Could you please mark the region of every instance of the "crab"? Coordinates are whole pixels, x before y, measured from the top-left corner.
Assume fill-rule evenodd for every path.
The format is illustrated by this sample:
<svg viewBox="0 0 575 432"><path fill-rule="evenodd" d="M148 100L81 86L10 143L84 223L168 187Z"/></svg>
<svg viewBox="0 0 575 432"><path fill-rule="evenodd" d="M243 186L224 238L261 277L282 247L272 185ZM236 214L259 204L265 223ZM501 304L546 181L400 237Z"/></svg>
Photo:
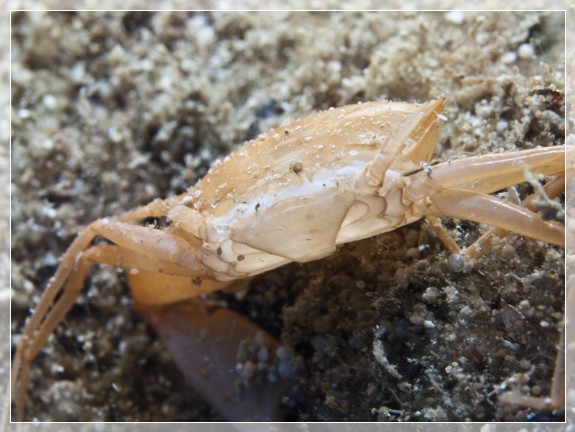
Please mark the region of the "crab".
<svg viewBox="0 0 575 432"><path fill-rule="evenodd" d="M136 309L142 312L170 345L182 343L176 335L206 331L192 343L190 350L206 350L213 356L232 356L240 341L250 337L256 344L276 351L281 344L245 318L222 308L213 313L200 301L204 294L230 287L252 277L291 262L305 263L334 254L338 245L382 234L423 218L428 220L452 255L449 266L457 272L466 261L487 252L494 236L503 237L510 231L563 248L565 231L561 222L545 219L535 211L535 196L518 205L489 194L539 176L555 176L538 195L557 196L564 187L565 155L574 155L574 148L561 146L477 156L434 164L430 162L437 142L444 97L424 104L380 101L345 106L316 113L274 129L241 146L223 160L215 163L205 177L183 194L162 200L157 200L119 216L99 219L86 226L68 248L18 340L12 372L12 391L20 421L23 417L31 363L80 295L91 264L105 264L128 269L128 279ZM204 371L200 364L186 366L196 387L232 419L278 420L282 415L281 400L282 382L259 382L249 396L238 387L233 360L220 371ZM444 217L461 218L495 227L463 252L438 221ZM160 227L144 224L151 218L163 218L168 222ZM213 386L224 389L214 396ZM188 300L192 306L181 307Z"/></svg>

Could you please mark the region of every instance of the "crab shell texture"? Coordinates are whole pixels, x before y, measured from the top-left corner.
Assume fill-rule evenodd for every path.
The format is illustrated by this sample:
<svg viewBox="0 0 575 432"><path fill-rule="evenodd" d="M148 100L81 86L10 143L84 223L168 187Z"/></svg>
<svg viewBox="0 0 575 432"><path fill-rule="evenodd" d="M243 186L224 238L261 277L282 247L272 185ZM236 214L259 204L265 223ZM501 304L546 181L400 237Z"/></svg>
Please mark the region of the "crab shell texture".
<svg viewBox="0 0 575 432"><path fill-rule="evenodd" d="M276 128L247 143L213 166L206 176L187 192L170 202L167 217L173 223L168 228L187 238L190 233L198 240L200 260L207 270L203 276L216 280L225 281L258 274L292 261L306 262L328 256L335 251L336 245L373 236L414 221L421 217L406 210L401 187L386 188L387 179L399 179L403 173L419 167L419 163L430 159L438 137L437 114L445 103L444 98L424 104L378 101L329 109ZM361 187L374 160L382 155L387 167L382 189ZM409 118L413 124L398 154L386 155L385 148Z"/></svg>

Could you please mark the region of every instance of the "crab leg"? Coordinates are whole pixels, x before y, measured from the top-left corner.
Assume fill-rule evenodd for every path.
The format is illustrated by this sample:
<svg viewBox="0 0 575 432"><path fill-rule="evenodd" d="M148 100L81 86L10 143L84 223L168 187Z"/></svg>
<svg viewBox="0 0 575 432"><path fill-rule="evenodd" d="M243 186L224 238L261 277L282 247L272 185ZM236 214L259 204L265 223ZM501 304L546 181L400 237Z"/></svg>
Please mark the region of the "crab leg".
<svg viewBox="0 0 575 432"><path fill-rule="evenodd" d="M86 275L88 264L86 260L80 259L74 265L74 269L69 271L64 288L60 297L48 314L48 309L60 287L54 284L50 284L46 292L47 296L43 296L39 304L42 308L42 316L35 314L27 325L17 345L17 352L12 372L12 394L16 389L16 384L20 378L20 384L17 402L17 416L19 421L23 420L25 397L25 390L28 385L30 364L44 345L49 336L60 322L75 302L80 292Z"/></svg>
<svg viewBox="0 0 575 432"><path fill-rule="evenodd" d="M495 236L501 238L503 238L511 232L498 227L492 227L480 237L465 249L463 255L467 258L477 258L491 250L492 241ZM564 191L565 185L565 177L560 175L545 184L543 188L548 198L554 198ZM521 202L521 206L532 211L537 211L537 208L534 204L535 199L541 196L537 193L534 193Z"/></svg>
<svg viewBox="0 0 575 432"><path fill-rule="evenodd" d="M410 196L416 199L423 198L428 191L450 188L464 189L476 192L491 193L509 186L525 182L525 167L534 174L555 175L565 171L565 157L575 153L575 146L555 146L546 148L538 148L526 151L477 156L453 161L448 161L434 166L431 176L418 174L410 186Z"/></svg>
<svg viewBox="0 0 575 432"><path fill-rule="evenodd" d="M560 329L560 334L552 379L550 392L548 397L542 396L527 396L520 394L516 391L507 391L499 396L499 400L508 404L517 404L526 406L537 409L560 409L565 403L565 387L573 388L569 386L570 373L573 363L572 349L566 359L566 338L570 339L566 336L566 332L569 328L564 323ZM571 316L575 308L575 291L572 286L567 290L566 307L566 317Z"/></svg>
<svg viewBox="0 0 575 432"><path fill-rule="evenodd" d="M12 372L12 393L15 394L16 386L20 378L20 386L17 401L18 418L22 420L26 388L29 380L29 369L31 361L35 358L49 336L75 302L81 291L89 266L100 259L106 263L113 262L118 266L118 256L107 255L103 247L88 248L98 234L125 247L121 249L129 265L137 260L141 263L148 260L144 267L149 267L151 258L161 262L161 257L169 257L182 270L182 265L189 265L189 276L197 276L201 274L194 262L194 248L182 239L159 230L142 227L122 222L104 220L97 220L84 229L72 243L64 255L54 276L50 281L40 300L34 313L30 318L17 345L17 351ZM137 220L142 218L163 216L164 206L161 202L155 201L151 205L137 209L123 216L122 220ZM142 245L149 255L148 259L137 252ZM60 297L54 302L60 293Z"/></svg>
<svg viewBox="0 0 575 432"><path fill-rule="evenodd" d="M41 322L44 319L49 308L60 291L66 280L75 269L77 257L81 255L88 247L94 239L99 233L96 227L102 223L102 221L95 221L83 230L79 234L66 251L56 272L49 282L36 308L35 312L30 318L25 329L24 334L30 338L38 328ZM163 215L164 207L162 201L154 201L149 205L136 209L132 212L126 214L120 219L125 221L142 219L146 217L158 217Z"/></svg>
<svg viewBox="0 0 575 432"><path fill-rule="evenodd" d="M462 254L466 259L477 258L490 251L492 244L491 244L494 237L504 238L511 231L496 227L492 227L470 245L462 252L460 248L452 237L443 226L438 217L427 214L426 219L430 224L446 247L451 254ZM565 176L559 175L543 186L545 194L550 198L555 198L564 190L565 184ZM536 212L537 208L534 204L535 199L539 197L539 193L534 193L521 202L521 206Z"/></svg>
<svg viewBox="0 0 575 432"><path fill-rule="evenodd" d="M443 226L439 218L428 213L425 218L434 230L437 235L451 255L461 254L461 249L455 240Z"/></svg>
<svg viewBox="0 0 575 432"><path fill-rule="evenodd" d="M70 284L70 275L78 271L75 258L90 245L96 234L87 226L74 240L64 255L55 275L51 278L34 312L27 323L16 347L16 354L12 369L12 380L11 384L12 394L16 393L16 384L20 379L20 386L17 401L17 416L20 422L23 418L23 411L25 399L25 390L28 384L30 364L47 339L51 332L46 326L47 316L49 309L57 295L62 291L62 287L66 284L64 292L75 289ZM69 296L62 295L55 306L65 303L66 307L60 307L58 322L63 318L70 307L69 302ZM77 298L77 294L72 293L71 297ZM54 316L53 309L50 315ZM53 318L48 322L54 322Z"/></svg>
<svg viewBox="0 0 575 432"><path fill-rule="evenodd" d="M162 260L170 262L193 271L197 277L203 273L204 268L200 263L200 254L196 248L179 236L174 235L162 230L146 227L139 226L123 222L100 220L91 228L96 232L107 239L123 247L132 251L145 251L142 254Z"/></svg>
<svg viewBox="0 0 575 432"><path fill-rule="evenodd" d="M128 212L120 216L117 220L125 222L132 221L142 220L146 218L153 217L161 217L166 216L168 211L168 207L167 200L157 199L144 206L139 207Z"/></svg>
<svg viewBox="0 0 575 432"><path fill-rule="evenodd" d="M90 225L82 231L66 252L56 273L50 282L39 303L36 312L30 319L24 332L26 337L33 337L35 331L39 328L55 298L65 285L63 296L68 292L72 292L77 297L75 284L82 284L85 274L78 281L78 275L82 274L82 266L92 258L94 262L99 262L97 258L103 258L105 254L96 255L100 248L89 254L86 249L96 236L100 235L114 242L123 247L123 252L129 264L135 264L136 259L146 268L153 265L156 270L161 270L161 264L167 262L170 267L177 268L180 274L183 272L190 277L202 275L201 268L197 263L197 251L181 238L162 231L114 221L98 220ZM104 263L110 263L114 265L121 265L119 256L110 256L104 259ZM137 252L142 246L149 258ZM150 263L151 258L156 259L156 264ZM54 307L60 304L60 299Z"/></svg>
<svg viewBox="0 0 575 432"><path fill-rule="evenodd" d="M413 202L414 211L424 216L461 218L487 224L560 246L564 246L564 227L557 223L543 220L540 216L524 207L504 201L488 194L495 191L526 180L526 171L546 175L553 175L564 171L565 154L575 151L570 145L522 152L475 157L440 164L434 167L432 173L419 172L413 175L405 197ZM450 242L445 242L451 252L458 251Z"/></svg>
<svg viewBox="0 0 575 432"><path fill-rule="evenodd" d="M509 391L500 395L499 400L504 403L509 404L520 405L530 407L536 409L557 409L563 406L565 402L565 385L564 380L566 371L565 358L565 330L562 326L560 334L560 339L558 343L558 349L555 361L554 370L552 378L550 394L548 397L526 396L513 391Z"/></svg>
<svg viewBox="0 0 575 432"><path fill-rule="evenodd" d="M443 107L446 99L440 99L432 103L424 105L421 111L416 111L409 115L401 126L392 130L380 147L380 151L376 155L372 163L366 165L364 174L359 177L357 188L366 191L370 189L375 192L383 184L386 172L397 158L402 151L401 159L405 161L417 162L422 161L429 161L433 152L438 135L437 114ZM404 148L410 142L411 146Z"/></svg>
<svg viewBox="0 0 575 432"><path fill-rule="evenodd" d="M439 217L454 217L491 225L521 234L538 240L545 241L558 246L564 246L564 227L558 223L545 221L538 215L521 206L506 202L493 196L464 190L452 189L447 189L436 194L422 204L421 212Z"/></svg>

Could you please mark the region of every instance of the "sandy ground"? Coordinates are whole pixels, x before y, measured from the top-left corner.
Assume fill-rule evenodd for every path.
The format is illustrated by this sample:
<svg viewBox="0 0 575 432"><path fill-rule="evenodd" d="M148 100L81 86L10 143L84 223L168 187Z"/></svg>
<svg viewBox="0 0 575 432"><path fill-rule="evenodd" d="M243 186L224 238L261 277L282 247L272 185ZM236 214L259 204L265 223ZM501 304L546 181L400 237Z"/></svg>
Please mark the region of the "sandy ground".
<svg viewBox="0 0 575 432"><path fill-rule="evenodd" d="M478 154L564 144L564 29L562 13L195 13L83 13L16 13L12 22L12 225L12 330L18 334L29 311L58 265L58 259L82 226L101 216L112 216L156 198L181 193L205 173L214 160L229 153L235 146L284 121L332 106L377 99L425 101L442 96L449 98L435 159L442 161ZM426 223L416 223L388 234L343 246L331 257L305 265L293 264L257 277L243 296L223 295L217 299L256 322L299 354L307 375L286 397L290 421L562 421L565 412L537 411L498 403L497 396L506 382L520 392L547 395L563 313L564 259L563 250L513 235L464 273L451 273L446 266L447 252ZM184 382L159 340L133 309L123 273L100 266L93 271L78 302L34 364L27 408L28 420L109 421L211 421L224 419ZM466 221L444 221L461 244L469 244L484 229ZM390 373L381 356L381 348L398 373Z"/></svg>

